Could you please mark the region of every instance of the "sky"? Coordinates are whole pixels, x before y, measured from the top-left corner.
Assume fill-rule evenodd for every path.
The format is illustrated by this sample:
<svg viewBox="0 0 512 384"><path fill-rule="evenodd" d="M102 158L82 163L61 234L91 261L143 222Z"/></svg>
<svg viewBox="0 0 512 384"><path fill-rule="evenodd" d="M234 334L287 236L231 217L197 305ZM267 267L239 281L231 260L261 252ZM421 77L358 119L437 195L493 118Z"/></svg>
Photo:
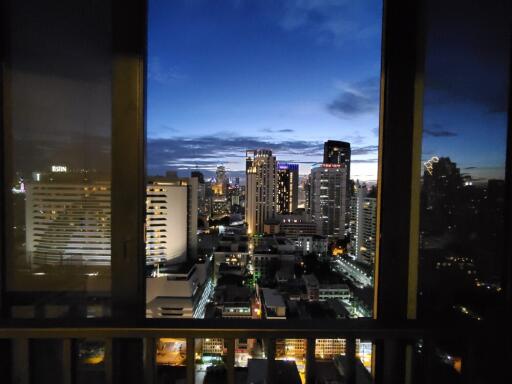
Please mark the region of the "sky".
<svg viewBox="0 0 512 384"><path fill-rule="evenodd" d="M308 174L312 164L321 161L324 140L346 140L352 144L351 178L374 182L377 177L379 82L381 67L381 46L382 4L374 0L231 0L219 1L197 0L150 0L148 46L147 130L148 140L148 174L162 174L169 170L177 170L184 175L197 168L210 177L217 165L225 165L233 177L244 174L244 154L246 149L271 148L280 160L300 163L300 174ZM449 7L442 0L431 0L429 4L425 81L422 162L433 156L447 156L477 181L504 177L506 138L506 116L510 34L507 13L499 1L486 7L487 17L482 19L478 5L456 0ZM458 17L462 5L465 10L465 18Z"/></svg>
<svg viewBox="0 0 512 384"><path fill-rule="evenodd" d="M279 160L300 163L300 174L308 174L312 164L321 161L324 140L346 140L352 144L352 178L375 181L377 170L378 119L382 8L378 1L340 1L326 0L304 1L200 1L175 1L151 0L149 15L147 130L148 138L148 174L161 173L174 168L185 173L197 167L208 174L218 165L225 165L232 175L244 172L245 149L271 148Z"/></svg>

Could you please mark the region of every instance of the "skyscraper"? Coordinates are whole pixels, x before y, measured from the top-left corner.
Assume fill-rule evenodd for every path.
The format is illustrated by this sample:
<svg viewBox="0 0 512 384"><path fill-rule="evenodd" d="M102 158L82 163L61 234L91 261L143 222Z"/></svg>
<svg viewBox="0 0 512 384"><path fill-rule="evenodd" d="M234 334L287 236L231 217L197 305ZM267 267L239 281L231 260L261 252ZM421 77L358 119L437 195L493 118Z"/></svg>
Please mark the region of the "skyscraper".
<svg viewBox="0 0 512 384"><path fill-rule="evenodd" d="M225 167L223 166L217 166L216 173L216 184L217 184L219 191L215 194L226 196L229 182L228 176L227 176Z"/></svg>
<svg viewBox="0 0 512 384"><path fill-rule="evenodd" d="M345 219L347 223L350 219L350 206L352 190L351 191L350 174L351 152L351 147L349 142L329 140L324 143L324 164L343 164L346 170L346 191L345 212L346 216Z"/></svg>
<svg viewBox="0 0 512 384"><path fill-rule="evenodd" d="M345 226L346 195L347 191L346 184L346 170L343 164L320 164L313 167L311 174L311 214L313 219L316 223L319 234L339 239L344 238Z"/></svg>
<svg viewBox="0 0 512 384"><path fill-rule="evenodd" d="M284 163L279 162L277 166L277 213L284 214L291 213L297 209L298 205L298 188L299 166L298 164Z"/></svg>
<svg viewBox="0 0 512 384"><path fill-rule="evenodd" d="M351 241L352 252L359 261L369 264L373 264L375 259L376 245L376 231L377 201L375 197L368 196L367 186L357 183L355 187L355 192L351 199L351 219L350 223Z"/></svg>
<svg viewBox="0 0 512 384"><path fill-rule="evenodd" d="M273 218L276 212L276 186L277 174L276 159L271 150L263 150L252 150L246 151L246 186L245 219L248 226L248 234L262 233L264 222L268 219Z"/></svg>
<svg viewBox="0 0 512 384"><path fill-rule="evenodd" d="M347 179L351 178L350 177L350 168L351 152L351 148L350 143L341 141L328 140L324 144L324 157L323 164L344 164L346 169Z"/></svg>

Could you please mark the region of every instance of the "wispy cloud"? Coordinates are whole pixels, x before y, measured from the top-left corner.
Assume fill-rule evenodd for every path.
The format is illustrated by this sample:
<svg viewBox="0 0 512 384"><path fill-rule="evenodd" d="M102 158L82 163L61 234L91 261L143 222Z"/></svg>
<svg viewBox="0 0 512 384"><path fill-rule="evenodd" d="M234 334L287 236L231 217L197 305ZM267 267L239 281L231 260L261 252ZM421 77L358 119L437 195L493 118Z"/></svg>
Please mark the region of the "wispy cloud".
<svg viewBox="0 0 512 384"><path fill-rule="evenodd" d="M456 137L458 133L444 129L442 125L437 123L433 123L423 128L423 134L427 136L436 137Z"/></svg>
<svg viewBox="0 0 512 384"><path fill-rule="evenodd" d="M378 150L378 145L367 145L369 146L365 146L352 148L351 152L352 156L366 155L376 153Z"/></svg>
<svg viewBox="0 0 512 384"><path fill-rule="evenodd" d="M214 134L192 138L182 137L159 139L148 139L148 169L160 171L164 169L188 167L192 168L196 166L206 169L214 169L218 164L233 162L244 157L246 149L254 149L265 148L270 149L277 153L285 155L322 156L323 143L298 140L287 140L278 142L251 136L235 136L229 133Z"/></svg>
<svg viewBox="0 0 512 384"><path fill-rule="evenodd" d="M149 58L148 65L148 79L164 85L169 85L178 81L186 79L187 77L185 74L180 72L178 68L174 66L164 65L160 58L158 56L154 56Z"/></svg>
<svg viewBox="0 0 512 384"><path fill-rule="evenodd" d="M367 164L365 163L371 164L376 163L378 162L378 158L372 158L370 159L353 159L352 158L351 163L358 163Z"/></svg>
<svg viewBox="0 0 512 384"><path fill-rule="evenodd" d="M368 25L360 22L360 18L355 17L362 3L362 0L355 2L339 0L287 0L282 3L282 11L278 22L283 29L288 31L303 30L310 34L319 44L329 44L341 45L347 41L376 37L380 32L377 25Z"/></svg>
<svg viewBox="0 0 512 384"><path fill-rule="evenodd" d="M377 78L372 78L351 84L341 84L337 87L341 88L341 93L332 101L326 105L327 110L334 115L343 118L349 118L371 112L377 111L379 106L379 82Z"/></svg>
<svg viewBox="0 0 512 384"><path fill-rule="evenodd" d="M266 128L261 130L263 131L261 132L270 133L292 133L296 131L293 129L278 129Z"/></svg>
<svg viewBox="0 0 512 384"><path fill-rule="evenodd" d="M423 132L425 135L435 137L453 137L457 136L457 133L451 131L443 130L438 131L434 130L424 129Z"/></svg>

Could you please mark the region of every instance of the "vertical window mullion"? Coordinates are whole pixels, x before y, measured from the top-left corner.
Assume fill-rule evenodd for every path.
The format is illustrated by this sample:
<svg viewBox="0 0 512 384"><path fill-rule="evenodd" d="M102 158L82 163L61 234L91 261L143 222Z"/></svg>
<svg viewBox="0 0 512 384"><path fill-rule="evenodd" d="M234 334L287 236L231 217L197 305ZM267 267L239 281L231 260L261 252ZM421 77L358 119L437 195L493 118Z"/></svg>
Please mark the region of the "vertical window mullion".
<svg viewBox="0 0 512 384"><path fill-rule="evenodd" d="M145 208L144 164L145 141L144 102L144 85L146 30L146 0L141 0L128 3L114 0L112 9L113 21L113 45L114 55L112 72L112 302L114 319L133 323L145 317L145 288L144 267L145 263L143 231Z"/></svg>

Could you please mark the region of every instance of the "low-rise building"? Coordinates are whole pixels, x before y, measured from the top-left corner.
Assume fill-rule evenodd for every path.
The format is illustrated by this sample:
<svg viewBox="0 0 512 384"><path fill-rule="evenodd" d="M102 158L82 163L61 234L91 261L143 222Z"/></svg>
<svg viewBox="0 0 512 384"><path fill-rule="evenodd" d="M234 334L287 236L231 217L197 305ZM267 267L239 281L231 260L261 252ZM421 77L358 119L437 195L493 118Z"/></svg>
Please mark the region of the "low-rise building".
<svg viewBox="0 0 512 384"><path fill-rule="evenodd" d="M285 302L281 294L277 290L268 288L261 288L262 297L262 301L263 313L266 319L286 319L286 307Z"/></svg>
<svg viewBox="0 0 512 384"><path fill-rule="evenodd" d="M319 289L319 301L325 301L331 299L336 299L345 301L349 301L351 297L351 292L349 286L346 284L320 284Z"/></svg>
<svg viewBox="0 0 512 384"><path fill-rule="evenodd" d="M251 304L252 294L250 288L233 286L229 285L230 286L222 286L217 288L215 292L215 303L222 318L252 318L252 311Z"/></svg>
<svg viewBox="0 0 512 384"><path fill-rule="evenodd" d="M303 276L303 279L305 283L309 301L318 301L319 299L319 292L320 284L317 278L314 274L308 274Z"/></svg>
<svg viewBox="0 0 512 384"><path fill-rule="evenodd" d="M295 243L298 250L304 255L311 253L318 255L323 255L327 254L329 249L329 245L328 238L324 236L316 235L301 235L296 238Z"/></svg>
<svg viewBox="0 0 512 384"><path fill-rule="evenodd" d="M336 339L316 339L315 344L315 358L322 360L330 360L340 355L345 354L345 349L346 343L345 339L338 338Z"/></svg>
<svg viewBox="0 0 512 384"><path fill-rule="evenodd" d="M206 282L206 274L202 272L202 268L206 268L205 264L184 263L180 265L167 266L165 270L157 271L156 275L146 278L146 313L148 318L193 318L195 305L200 298L202 290Z"/></svg>

